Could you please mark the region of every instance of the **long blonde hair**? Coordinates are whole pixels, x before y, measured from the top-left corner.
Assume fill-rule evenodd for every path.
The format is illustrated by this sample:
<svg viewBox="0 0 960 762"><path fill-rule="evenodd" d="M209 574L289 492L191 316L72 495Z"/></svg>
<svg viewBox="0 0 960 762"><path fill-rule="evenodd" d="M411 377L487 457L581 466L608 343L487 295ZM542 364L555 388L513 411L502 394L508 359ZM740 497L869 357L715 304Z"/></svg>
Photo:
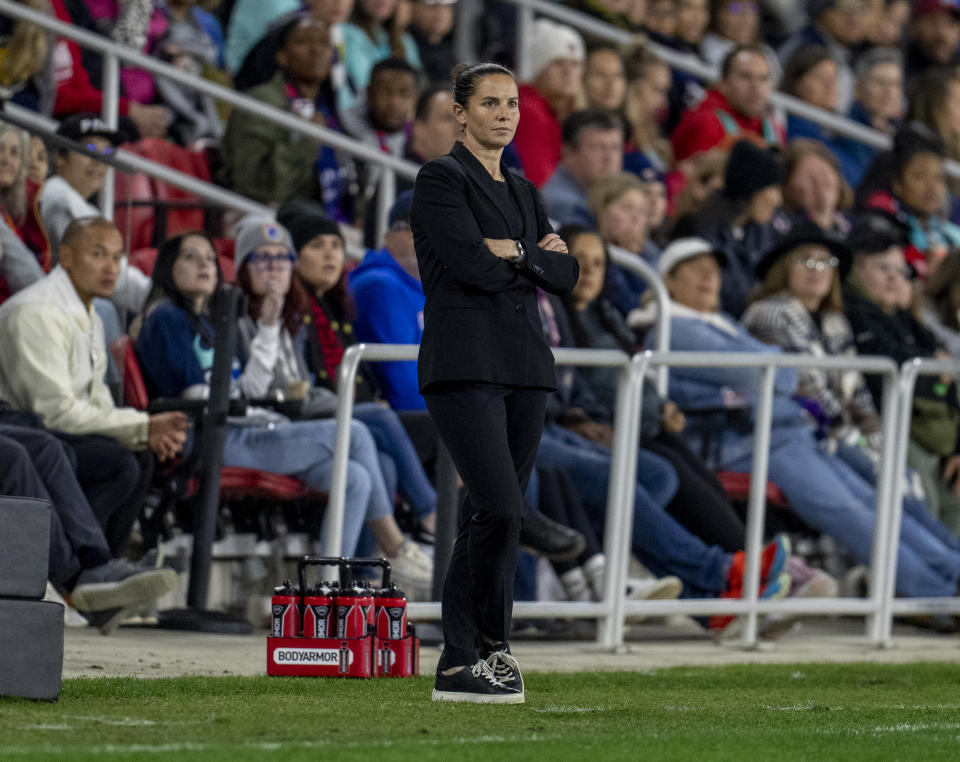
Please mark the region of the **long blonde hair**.
<svg viewBox="0 0 960 762"><path fill-rule="evenodd" d="M27 175L29 160L29 136L25 131L4 122L0 122L0 139L9 132L14 133L19 139L21 151L21 162L20 167L11 185L5 188L0 188L0 208L6 214L18 225L23 222L26 212L26 197L25 180Z"/></svg>
<svg viewBox="0 0 960 762"><path fill-rule="evenodd" d="M0 62L0 83L9 86L27 81L43 69L46 64L50 38L46 30L32 23L22 20L16 20L13 26L13 31ZM15 0L19 3L39 12L52 15L49 0Z"/></svg>

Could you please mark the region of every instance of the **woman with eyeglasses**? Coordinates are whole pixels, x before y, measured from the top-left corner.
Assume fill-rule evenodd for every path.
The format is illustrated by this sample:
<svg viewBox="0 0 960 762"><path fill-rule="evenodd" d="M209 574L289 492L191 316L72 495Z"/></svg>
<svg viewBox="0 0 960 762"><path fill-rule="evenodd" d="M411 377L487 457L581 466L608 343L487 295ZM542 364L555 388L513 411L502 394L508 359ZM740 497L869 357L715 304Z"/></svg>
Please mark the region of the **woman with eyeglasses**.
<svg viewBox="0 0 960 762"><path fill-rule="evenodd" d="M135 348L152 394L165 397L201 398L207 395L215 338L209 304L223 278L212 242L206 233L192 232L172 237L160 247L154 270L157 298L147 311ZM285 277L288 282L295 258L289 232L268 218L248 218L242 222L237 237L235 260L238 272L253 271L264 284L256 331L245 352L236 354L230 394L252 400L265 398L278 365L286 368L293 362L289 334L284 333L281 321ZM293 476L317 491L329 492L336 434L336 419L293 421L266 408L250 407L242 420L231 419L225 428L224 464ZM393 506L383 477L374 440L364 423L352 421L341 553L353 556L363 525L367 525L402 580L423 583L432 578L432 561L403 536L393 516Z"/></svg>

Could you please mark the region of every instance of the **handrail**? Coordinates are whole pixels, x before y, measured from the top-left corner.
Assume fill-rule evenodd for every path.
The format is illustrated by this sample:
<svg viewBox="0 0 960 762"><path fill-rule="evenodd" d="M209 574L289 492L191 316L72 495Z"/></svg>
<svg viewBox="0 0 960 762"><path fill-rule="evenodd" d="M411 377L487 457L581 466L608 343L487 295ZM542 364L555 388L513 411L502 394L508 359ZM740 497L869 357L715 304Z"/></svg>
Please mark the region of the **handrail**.
<svg viewBox="0 0 960 762"><path fill-rule="evenodd" d="M713 82L719 77L717 69L700 61L691 55L680 53L645 37L622 30L587 14L547 0L504 0L519 7L520 17L517 27L521 30L528 29L534 12L550 17L589 35L623 45L642 43L645 47L673 68ZM814 106L782 92L774 91L772 98L773 104L787 112L805 118L838 134L879 149L889 149L892 144L892 138L884 133L856 122L844 116ZM517 67L523 77L526 73L524 66L527 52L518 34ZM951 177L960 178L960 163L949 159L946 163L947 172Z"/></svg>

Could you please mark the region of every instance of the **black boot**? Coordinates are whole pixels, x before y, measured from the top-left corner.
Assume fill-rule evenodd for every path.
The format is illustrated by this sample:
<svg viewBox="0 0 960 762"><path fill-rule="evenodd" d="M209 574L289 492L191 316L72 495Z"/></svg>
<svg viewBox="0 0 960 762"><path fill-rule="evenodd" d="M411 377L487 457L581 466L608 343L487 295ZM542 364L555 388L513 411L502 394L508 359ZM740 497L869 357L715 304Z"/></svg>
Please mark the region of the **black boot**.
<svg viewBox="0 0 960 762"><path fill-rule="evenodd" d="M585 549L585 539L582 533L550 519L538 511L527 511L522 520L519 540L520 545L542 555L552 561L563 561L575 559Z"/></svg>

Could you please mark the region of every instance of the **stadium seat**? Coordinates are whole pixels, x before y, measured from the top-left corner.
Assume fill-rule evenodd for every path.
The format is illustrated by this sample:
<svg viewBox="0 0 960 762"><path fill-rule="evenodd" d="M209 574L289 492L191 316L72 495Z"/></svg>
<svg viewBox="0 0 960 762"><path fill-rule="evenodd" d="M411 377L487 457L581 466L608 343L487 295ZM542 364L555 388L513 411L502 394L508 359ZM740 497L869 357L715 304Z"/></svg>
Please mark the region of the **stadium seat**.
<svg viewBox="0 0 960 762"><path fill-rule="evenodd" d="M750 480L750 473L719 471L716 475L729 499L736 502L744 502L749 498ZM789 503L778 486L768 480L765 492L768 505L784 509L789 508Z"/></svg>

